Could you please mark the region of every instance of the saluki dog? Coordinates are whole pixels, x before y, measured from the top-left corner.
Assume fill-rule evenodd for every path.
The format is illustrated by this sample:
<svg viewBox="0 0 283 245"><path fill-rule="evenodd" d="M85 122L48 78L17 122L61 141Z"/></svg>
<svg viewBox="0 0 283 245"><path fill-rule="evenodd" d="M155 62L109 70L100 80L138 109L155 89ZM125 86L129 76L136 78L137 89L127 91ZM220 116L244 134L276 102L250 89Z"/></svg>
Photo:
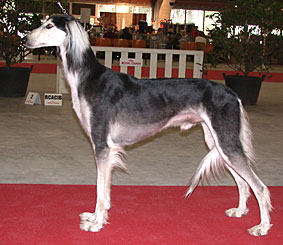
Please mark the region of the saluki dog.
<svg viewBox="0 0 283 245"><path fill-rule="evenodd" d="M202 126L209 151L200 164L192 179L186 195L190 195L203 177L207 177L209 173L216 174L223 168L228 169L234 178L239 190L239 207L226 210L226 215L233 217L240 217L246 215L248 211L246 203L250 195L249 188L250 186L259 204L261 220L260 224L249 229L249 233L256 236L266 235L271 227L269 212L272 208L268 189L252 170L251 166L254 160L253 148L251 141L251 133L246 113L237 95L224 85L203 79L170 78L160 79L138 79L130 75L116 72L100 64L90 46L88 35L78 21L70 15L59 15L51 17L22 40L29 49L51 46L56 46L62 62L65 75L71 89L73 108L81 124L92 144L96 162L97 172L97 199L95 213L85 212L80 215L80 228L86 231L97 232L107 223L108 211L111 206L110 198L111 176L114 167L124 168L124 147L142 140L168 127L177 126L183 130L187 130L199 122Z"/></svg>

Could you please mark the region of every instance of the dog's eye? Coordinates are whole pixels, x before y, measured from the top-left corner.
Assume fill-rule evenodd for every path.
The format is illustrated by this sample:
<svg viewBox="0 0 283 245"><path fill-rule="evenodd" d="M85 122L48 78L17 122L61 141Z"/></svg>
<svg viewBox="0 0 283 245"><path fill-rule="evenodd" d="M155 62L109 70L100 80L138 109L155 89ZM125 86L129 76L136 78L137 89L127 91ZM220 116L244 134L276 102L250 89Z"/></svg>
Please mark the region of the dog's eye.
<svg viewBox="0 0 283 245"><path fill-rule="evenodd" d="M48 24L46 27L48 29L50 29L54 26L52 24Z"/></svg>

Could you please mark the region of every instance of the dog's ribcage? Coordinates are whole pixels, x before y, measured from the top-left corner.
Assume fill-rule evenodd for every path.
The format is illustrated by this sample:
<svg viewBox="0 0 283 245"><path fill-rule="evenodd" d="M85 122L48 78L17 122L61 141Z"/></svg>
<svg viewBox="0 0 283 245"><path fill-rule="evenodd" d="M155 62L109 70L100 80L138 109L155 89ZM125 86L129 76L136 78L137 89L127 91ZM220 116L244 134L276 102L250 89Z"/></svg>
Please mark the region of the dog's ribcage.
<svg viewBox="0 0 283 245"><path fill-rule="evenodd" d="M109 86L106 85L102 93L107 95L107 99L103 98L99 98L99 93L96 99L92 99L99 105L105 105L105 109L104 113L107 114L108 131L108 135L114 143L123 146L132 144L150 136L165 128L173 126L181 126L182 129L188 129L194 124L202 121L201 115L204 111L201 102L204 90L202 88L197 95L191 95L185 92L180 94L180 86L186 92L201 84L196 81L195 83L184 80L179 81L161 80L139 80L132 78L125 82L119 81L116 83L109 81ZM85 129L85 122L91 115L93 120L99 120L99 118L94 118L89 111L95 112L96 108L95 104L86 106L88 100L87 95L80 95L80 103L85 100L84 107L80 106L81 118L82 123ZM111 75L119 76L116 72Z"/></svg>
<svg viewBox="0 0 283 245"><path fill-rule="evenodd" d="M178 87L177 83L172 89L171 94L166 91L162 91L159 84L161 81L156 80L151 83L136 85L138 88L126 95L126 99L118 102L117 107L119 112L115 118L111 122L109 126L111 138L116 143L123 145L127 145L132 144L150 136L165 128L173 126L182 126L184 127L189 124L194 124L201 121L201 119L197 114L197 109L194 109L192 106L185 103L185 98L180 98L177 93ZM138 93L139 88L142 92ZM162 83L167 83L164 80ZM182 100L184 104L180 103Z"/></svg>

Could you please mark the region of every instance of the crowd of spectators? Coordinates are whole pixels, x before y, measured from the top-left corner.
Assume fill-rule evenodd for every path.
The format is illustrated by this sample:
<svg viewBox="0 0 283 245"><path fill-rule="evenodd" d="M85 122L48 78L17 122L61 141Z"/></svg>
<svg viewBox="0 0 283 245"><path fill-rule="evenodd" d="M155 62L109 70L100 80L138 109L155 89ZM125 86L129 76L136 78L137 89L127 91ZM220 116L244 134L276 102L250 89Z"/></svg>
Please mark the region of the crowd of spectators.
<svg viewBox="0 0 283 245"><path fill-rule="evenodd" d="M135 28L131 28L127 27L119 31L118 32L114 26L109 26L103 34L99 33L99 37L101 37L113 39L118 38L130 40L136 39L137 40L145 40L148 48L155 48L178 49L182 49L183 43L186 42L198 42L206 44L207 42L207 38L203 32L198 30L198 26L193 26L192 30L188 33L184 31L176 33L167 32L166 35L162 27L155 31L151 28L151 31L146 33L139 33ZM96 33L92 30L90 30L90 36L91 36Z"/></svg>

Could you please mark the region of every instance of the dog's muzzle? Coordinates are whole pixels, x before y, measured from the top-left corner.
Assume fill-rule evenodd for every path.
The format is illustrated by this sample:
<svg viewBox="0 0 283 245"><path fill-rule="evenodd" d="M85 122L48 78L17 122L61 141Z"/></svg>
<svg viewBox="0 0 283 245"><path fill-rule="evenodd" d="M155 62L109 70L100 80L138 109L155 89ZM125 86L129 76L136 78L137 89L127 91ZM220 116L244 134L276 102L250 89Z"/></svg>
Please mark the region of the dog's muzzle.
<svg viewBox="0 0 283 245"><path fill-rule="evenodd" d="M34 48L32 47L30 42L29 41L27 36L26 36L22 38L21 41L24 46L28 48L32 48L30 49Z"/></svg>
<svg viewBox="0 0 283 245"><path fill-rule="evenodd" d="M26 47L27 40L27 37L26 36L21 39L22 45L23 43Z"/></svg>

